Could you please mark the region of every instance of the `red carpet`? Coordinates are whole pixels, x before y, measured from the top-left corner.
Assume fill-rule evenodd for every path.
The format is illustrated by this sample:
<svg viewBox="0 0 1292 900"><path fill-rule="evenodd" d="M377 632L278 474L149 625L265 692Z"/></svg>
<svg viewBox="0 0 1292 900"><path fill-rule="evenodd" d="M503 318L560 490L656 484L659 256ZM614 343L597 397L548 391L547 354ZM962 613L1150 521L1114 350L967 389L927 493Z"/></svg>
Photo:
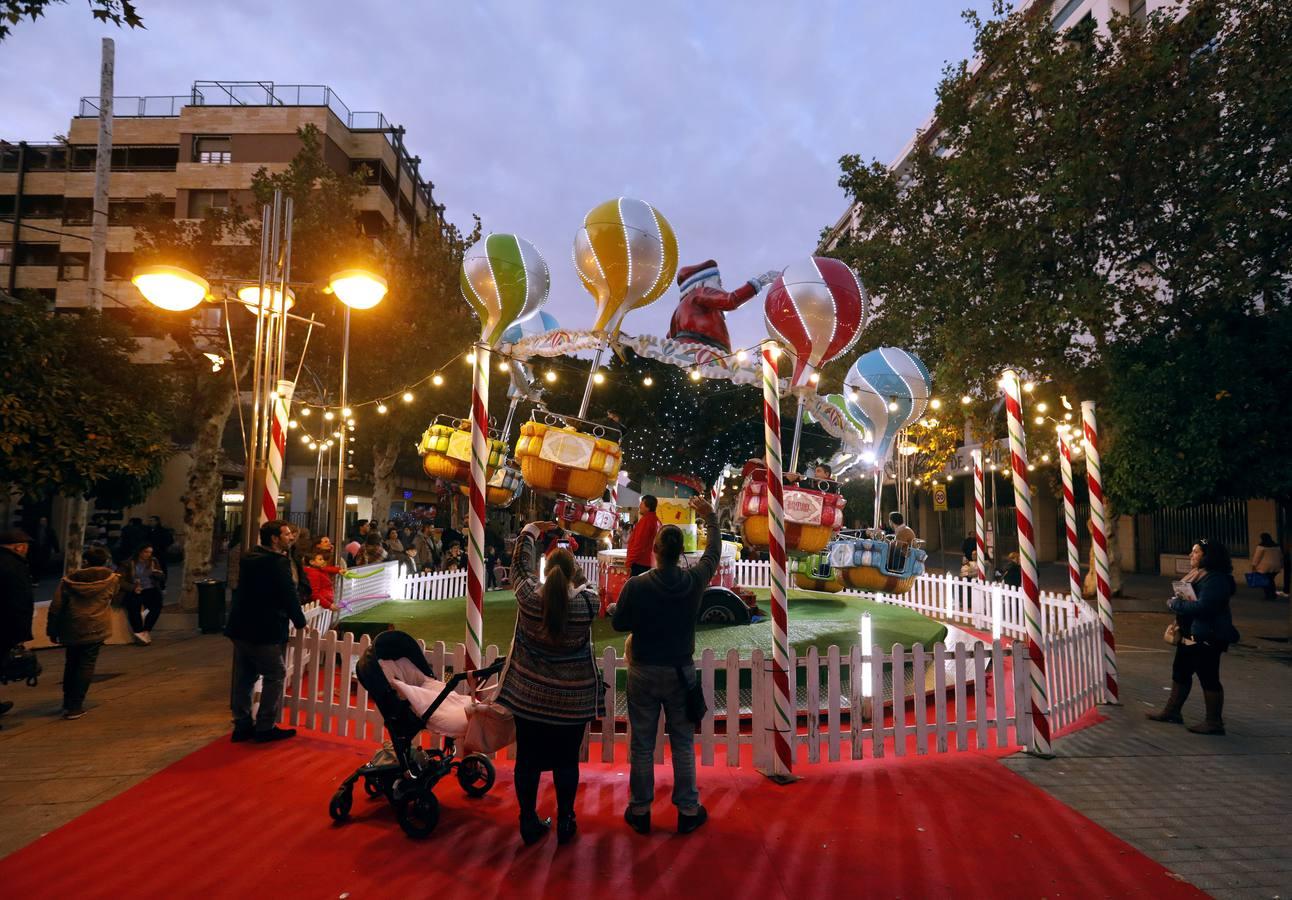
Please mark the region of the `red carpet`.
<svg viewBox="0 0 1292 900"><path fill-rule="evenodd" d="M385 801L369 801L357 790L352 821L334 827L325 810L335 784L370 754L370 745L305 734L271 747L215 742L0 862L0 882L7 897L353 897L558 897L705 896L714 898L855 896L936 897L1200 897L1204 894L1168 876L1163 868L1004 768L988 755L971 753L802 767L803 781L779 788L756 774L718 767L700 769L702 795L712 819L698 834L676 836L666 767L657 769L656 832L647 838L629 832L620 819L627 795L627 768L587 764L579 800L580 835L572 845L558 848L553 836L529 849L518 842L508 763L501 766L498 786L483 800L469 801L452 779L437 788L444 812L434 836L418 843L404 837ZM546 784L542 802L550 809L554 801Z"/></svg>

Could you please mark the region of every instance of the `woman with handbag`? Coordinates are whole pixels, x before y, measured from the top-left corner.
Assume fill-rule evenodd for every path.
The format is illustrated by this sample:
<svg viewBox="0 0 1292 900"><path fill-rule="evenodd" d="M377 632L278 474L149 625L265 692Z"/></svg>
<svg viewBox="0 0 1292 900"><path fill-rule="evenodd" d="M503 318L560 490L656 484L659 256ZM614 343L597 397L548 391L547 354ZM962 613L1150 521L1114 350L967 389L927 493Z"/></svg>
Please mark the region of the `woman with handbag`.
<svg viewBox="0 0 1292 900"><path fill-rule="evenodd" d="M1269 533L1262 533L1257 546L1251 557L1251 571L1263 577L1263 583L1259 584L1263 588L1266 600L1277 600L1275 577L1283 568L1283 553L1282 549Z"/></svg>
<svg viewBox="0 0 1292 900"><path fill-rule="evenodd" d="M1172 667L1172 687L1166 706L1161 712L1145 714L1151 720L1178 724L1183 722L1181 710L1190 692L1195 673L1204 693L1206 716L1204 723L1188 727L1191 732L1210 735L1224 735L1223 712L1224 692L1219 677L1220 656L1240 637L1232 622L1230 600L1236 590L1229 553L1222 543L1201 538L1193 547L1190 554L1191 571L1184 578L1194 596L1188 599L1179 592L1167 602L1168 608L1176 614L1176 621L1167 630L1165 638L1177 646Z"/></svg>
<svg viewBox="0 0 1292 900"><path fill-rule="evenodd" d="M562 845L573 838L576 831L574 806L579 780L579 753L588 721L603 714L604 691L595 662L591 638L591 624L599 608L597 589L586 580L568 550L556 550L547 559L545 583L538 583L537 548L540 535L558 526L552 522L526 524L515 544L512 569L517 608L516 626L507 664L502 676L498 703L514 713L517 751L514 775L521 837L525 844L533 844L545 835L552 822L537 815L537 794L541 772L551 770L557 796L557 838Z"/></svg>

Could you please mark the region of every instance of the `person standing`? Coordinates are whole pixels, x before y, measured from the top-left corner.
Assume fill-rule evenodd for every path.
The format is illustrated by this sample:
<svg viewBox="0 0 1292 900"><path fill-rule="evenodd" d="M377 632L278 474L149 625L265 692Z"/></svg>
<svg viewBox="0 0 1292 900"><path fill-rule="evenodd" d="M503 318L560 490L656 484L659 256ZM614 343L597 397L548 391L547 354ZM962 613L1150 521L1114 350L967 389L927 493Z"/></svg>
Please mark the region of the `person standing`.
<svg viewBox="0 0 1292 900"><path fill-rule="evenodd" d="M166 576L154 556L152 547L145 543L137 549L133 556L122 566L122 581L123 601L133 636L138 643L148 645L152 643L151 631L161 615ZM147 608L146 617L141 618L141 610Z"/></svg>
<svg viewBox="0 0 1292 900"><path fill-rule="evenodd" d="M1223 719L1224 691L1219 676L1220 657L1240 636L1232 621L1230 601L1236 590L1229 553L1224 545L1214 540L1201 539L1191 548L1190 559L1192 569L1183 580L1191 585L1194 598L1186 598L1178 593L1167 601L1168 608L1176 614L1180 640L1172 664L1171 691L1164 709L1157 713L1145 713L1149 720L1179 724L1183 722L1181 711L1190 692L1195 673L1203 690L1205 706L1205 721L1187 728L1191 732L1207 735L1225 735Z"/></svg>
<svg viewBox="0 0 1292 900"><path fill-rule="evenodd" d="M631 632L632 646L627 679L627 700L630 729L630 801L623 817L630 827L642 834L650 833L651 806L654 798L654 754L659 715L663 711L669 735L674 779L672 801L679 811L677 831L686 835L707 822L707 810L699 803L693 738L697 724L688 718L686 695L696 678L693 660L696 618L702 596L718 568L722 542L709 541L701 559L687 570L679 566L683 550L683 532L673 524L660 529L654 541L655 569L628 579L612 612L612 626L618 632ZM709 534L718 534L718 514L706 500L696 496L690 500L690 507L703 517Z"/></svg>
<svg viewBox="0 0 1292 900"><path fill-rule="evenodd" d="M51 641L66 647L63 677L63 718L70 721L85 716L84 702L101 648L111 634L111 605L120 593L120 576L109 567L110 556L106 548L93 546L86 549L83 556L85 566L64 577L56 589L48 613L46 632Z"/></svg>
<svg viewBox="0 0 1292 900"><path fill-rule="evenodd" d="M654 495L642 495L639 505L639 516L629 538L626 556L626 563L629 567L631 575L636 576L650 571L653 565L652 551L660 525L656 512L658 500Z"/></svg>
<svg viewBox="0 0 1292 900"><path fill-rule="evenodd" d="M31 542L30 536L22 529L11 529L0 532L0 655L6 655L13 649L32 639L31 627L34 610L34 599L27 557ZM10 711L14 705L11 701L0 701L0 717Z"/></svg>
<svg viewBox="0 0 1292 900"><path fill-rule="evenodd" d="M164 574L168 575L168 561L169 551L174 543L174 535L172 530L163 526L160 517L154 515L149 518L149 523L147 527L147 542L153 549L155 558Z"/></svg>
<svg viewBox="0 0 1292 900"><path fill-rule="evenodd" d="M311 559L306 554L310 549L308 529L292 524L292 543L288 554L292 564L292 575L297 588L299 602L303 608L313 601L312 581L307 577L306 568Z"/></svg>
<svg viewBox="0 0 1292 900"><path fill-rule="evenodd" d="M518 617L498 700L515 715L517 752L514 779L522 841L528 846L541 838L549 830L551 819L539 819L536 809L540 774L551 770L557 796L557 838L562 845L574 837L576 830L574 805L579 781L579 753L588 721L603 714L604 693L599 680L591 642L591 624L600 606L595 586L586 580L569 551L558 550L547 559L545 583L538 583L537 540L546 531L557 528L554 522L528 524L517 540L512 566Z"/></svg>
<svg viewBox="0 0 1292 900"><path fill-rule="evenodd" d="M1277 600L1277 595L1275 578L1283 567L1283 554L1282 549L1274 540L1270 533L1262 533L1257 546L1250 559L1252 571L1266 576L1263 586L1265 600Z"/></svg>
<svg viewBox="0 0 1292 900"><path fill-rule="evenodd" d="M422 571L434 571L438 569L440 562L440 547L435 538L433 526L428 522L422 524L417 535L414 540L414 561L417 568Z"/></svg>
<svg viewBox="0 0 1292 900"><path fill-rule="evenodd" d="M231 607L225 634L233 642L233 660L231 680L232 741L274 741L295 736L295 729L279 728L286 676L285 661L289 623L300 629L306 626L289 556L294 536L290 523L272 519L260 527L259 545L244 555L241 563L239 591ZM253 689L258 678L263 678L259 709L253 723L252 712Z"/></svg>
<svg viewBox="0 0 1292 900"><path fill-rule="evenodd" d="M122 529L118 544L117 559L123 561L132 558L141 547L148 543L148 531L140 517L132 517Z"/></svg>

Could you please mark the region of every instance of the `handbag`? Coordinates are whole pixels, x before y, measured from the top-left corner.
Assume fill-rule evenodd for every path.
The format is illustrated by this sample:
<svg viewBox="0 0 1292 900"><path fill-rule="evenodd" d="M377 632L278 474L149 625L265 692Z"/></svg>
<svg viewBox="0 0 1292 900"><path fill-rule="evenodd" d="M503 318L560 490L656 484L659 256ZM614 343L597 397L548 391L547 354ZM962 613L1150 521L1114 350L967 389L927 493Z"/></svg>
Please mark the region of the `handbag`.
<svg viewBox="0 0 1292 900"><path fill-rule="evenodd" d="M674 666L679 682L683 686L687 719L694 725L698 727L708 712L707 704L698 674L693 684L688 682L681 666Z"/></svg>
<svg viewBox="0 0 1292 900"><path fill-rule="evenodd" d="M498 703L474 701L468 709L468 724L463 740L465 753L493 753L515 742L516 732L514 717L511 711Z"/></svg>
<svg viewBox="0 0 1292 900"><path fill-rule="evenodd" d="M1163 638L1166 643L1173 646L1179 646L1182 642L1182 635L1178 622L1172 621L1166 628L1163 634Z"/></svg>
<svg viewBox="0 0 1292 900"><path fill-rule="evenodd" d="M35 654L20 644L11 648L0 660L0 683L5 683L23 681L30 687L35 687L38 683L38 677L42 670L41 664Z"/></svg>

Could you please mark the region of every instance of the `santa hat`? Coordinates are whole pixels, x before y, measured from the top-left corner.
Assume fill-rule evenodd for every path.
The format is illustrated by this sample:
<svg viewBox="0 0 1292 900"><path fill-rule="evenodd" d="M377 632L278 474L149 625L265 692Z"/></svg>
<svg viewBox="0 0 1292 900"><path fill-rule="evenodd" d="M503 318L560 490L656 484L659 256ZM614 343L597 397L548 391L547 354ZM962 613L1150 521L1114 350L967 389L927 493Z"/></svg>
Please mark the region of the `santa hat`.
<svg viewBox="0 0 1292 900"><path fill-rule="evenodd" d="M715 260L710 259L698 264L679 268L677 275L677 283L681 294L685 294L709 279L720 279L718 266Z"/></svg>

